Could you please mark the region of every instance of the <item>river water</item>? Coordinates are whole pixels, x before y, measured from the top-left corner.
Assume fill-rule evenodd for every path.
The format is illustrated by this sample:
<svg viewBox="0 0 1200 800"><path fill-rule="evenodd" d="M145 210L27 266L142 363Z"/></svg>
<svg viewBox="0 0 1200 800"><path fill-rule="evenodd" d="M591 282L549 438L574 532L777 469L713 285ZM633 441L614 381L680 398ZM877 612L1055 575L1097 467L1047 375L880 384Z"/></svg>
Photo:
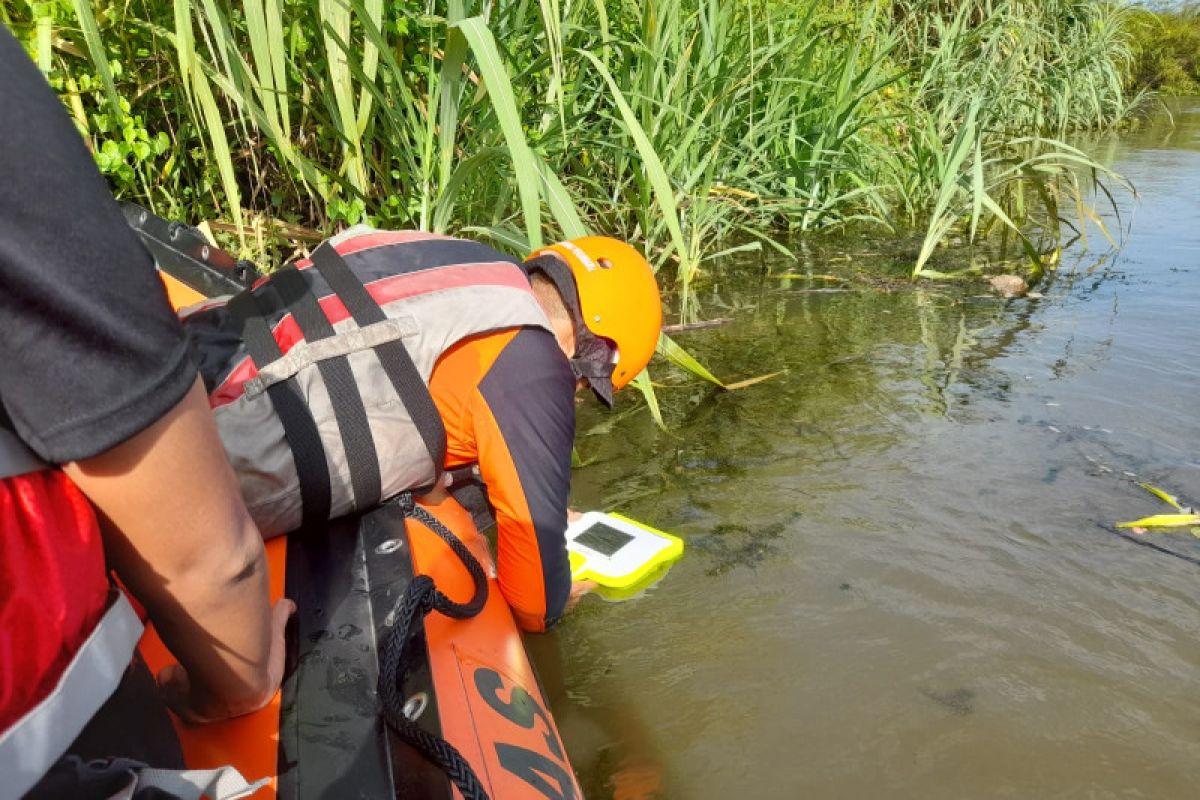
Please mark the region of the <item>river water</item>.
<svg viewBox="0 0 1200 800"><path fill-rule="evenodd" d="M1093 229L1089 248L1072 246L1039 298L1002 301L973 288L839 288L830 280L768 277L757 264L731 268L703 298L705 315L734 317L734 324L678 337L719 375L731 381L786 369L787 373L750 388L723 394L659 367L666 433L630 403L615 415L581 411L573 506L621 511L686 538L688 552L659 585L639 599L619 604L588 597L554 634L531 643L569 752L589 798L620 796L616 785L655 784L663 798L870 798L1195 797L1200 791L1200 566L1140 542L1200 560L1200 541L1186 532L1119 537L1112 524L1172 509L1135 485L1142 479L1200 505L1200 374L1200 100L1174 104L1174 127L1161 115L1140 131L1089 145L1094 154L1134 182L1141 197L1115 196L1129 233L1117 252ZM897 257L872 249L826 246L796 262L768 261L774 275L893 269Z"/></svg>

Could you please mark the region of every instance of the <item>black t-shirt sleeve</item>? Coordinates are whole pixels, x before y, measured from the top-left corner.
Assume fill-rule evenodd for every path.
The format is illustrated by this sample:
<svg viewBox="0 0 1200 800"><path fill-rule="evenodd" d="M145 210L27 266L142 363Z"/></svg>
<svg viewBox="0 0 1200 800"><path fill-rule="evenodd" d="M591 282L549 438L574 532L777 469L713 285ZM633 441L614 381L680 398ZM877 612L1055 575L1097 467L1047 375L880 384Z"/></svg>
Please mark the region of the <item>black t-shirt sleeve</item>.
<svg viewBox="0 0 1200 800"><path fill-rule="evenodd" d="M182 332L155 272L152 258L136 239L57 97L9 31L0 25L0 400L13 428L42 458L60 463L100 454L151 425L182 398L196 377Z"/></svg>

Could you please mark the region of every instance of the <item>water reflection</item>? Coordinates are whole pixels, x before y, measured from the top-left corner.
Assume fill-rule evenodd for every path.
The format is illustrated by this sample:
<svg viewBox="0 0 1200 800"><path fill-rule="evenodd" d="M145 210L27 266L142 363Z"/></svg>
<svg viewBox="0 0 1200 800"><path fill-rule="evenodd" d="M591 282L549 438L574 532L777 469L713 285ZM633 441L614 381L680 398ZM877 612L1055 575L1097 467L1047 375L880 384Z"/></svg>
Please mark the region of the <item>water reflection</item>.
<svg viewBox="0 0 1200 800"><path fill-rule="evenodd" d="M626 405L614 416L582 411L574 506L620 510L686 536L690 551L656 590L634 602L610 605L590 598L550 641L562 653L539 667L560 686L552 703L589 798L614 796L609 774L640 754L661 769L664 798L903 797L1190 796L1200 775L1200 703L1195 692L1200 646L1196 564L1112 536L1112 522L1161 510L1133 481L1149 480L1194 503L1200 500L1195 343L1200 335L1200 198L1200 114L1186 104L1175 109L1175 128L1156 118L1135 135L1098 141L1093 148L1138 184L1142 204L1120 197L1122 219L1134 221L1120 253L1068 251L1040 297L1003 301L970 287L903 287L838 280L874 258L882 272L903 270L879 243L808 243L796 263L745 261L725 266L718 287L699 297L706 316L734 316L735 324L678 337L723 378L733 380L782 371L776 378L734 393L719 392L661 368L656 376L668 432ZM1157 547L1200 558L1200 543L1186 534L1146 540Z"/></svg>

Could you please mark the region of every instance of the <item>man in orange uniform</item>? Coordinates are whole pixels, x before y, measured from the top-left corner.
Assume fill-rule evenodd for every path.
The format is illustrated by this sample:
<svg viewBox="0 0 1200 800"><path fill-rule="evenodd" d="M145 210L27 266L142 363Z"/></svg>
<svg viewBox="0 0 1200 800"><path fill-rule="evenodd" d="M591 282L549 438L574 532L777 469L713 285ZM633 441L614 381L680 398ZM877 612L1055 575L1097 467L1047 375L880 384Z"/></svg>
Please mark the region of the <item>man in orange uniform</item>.
<svg viewBox="0 0 1200 800"><path fill-rule="evenodd" d="M572 588L564 539L574 430L574 391L588 385L602 402L611 407L613 391L626 385L650 361L661 327L659 296L650 267L629 245L607 238L593 237L547 247L525 262L535 297L552 325L553 337L534 327L471 338L450 349L436 364L429 387L447 428L447 469L476 461L498 524L498 581L522 628L538 632L555 623L567 605ZM575 585L576 596L588 587Z"/></svg>
<svg viewBox="0 0 1200 800"><path fill-rule="evenodd" d="M589 385L605 403L646 366L656 346L661 324L660 298L652 269L631 246L609 238L589 237L544 248L522 263L479 243L420 232L388 232L359 227L345 232L240 295L185 311L185 322L223 441L257 526L268 535L305 527L319 530L326 519L365 510L397 493L428 485L439 472L475 464L496 515L498 584L522 628L543 631L562 615L572 590L565 540L576 389Z"/></svg>

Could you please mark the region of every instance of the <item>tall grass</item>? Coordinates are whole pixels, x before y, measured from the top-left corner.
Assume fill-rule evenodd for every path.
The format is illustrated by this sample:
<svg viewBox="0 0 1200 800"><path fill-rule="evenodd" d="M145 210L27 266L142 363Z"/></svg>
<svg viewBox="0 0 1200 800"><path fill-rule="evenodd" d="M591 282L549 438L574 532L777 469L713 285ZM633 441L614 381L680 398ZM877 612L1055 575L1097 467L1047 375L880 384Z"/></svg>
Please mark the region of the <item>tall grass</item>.
<svg viewBox="0 0 1200 800"><path fill-rule="evenodd" d="M1070 130L1112 125L1127 112L1120 80L1129 58L1126 8L1090 0L897 0L893 2L796 0L619 0L613 2L414 0L131 0L75 6L49 23L56 32L85 43L86 60L63 50L47 56L45 19L29 20L30 49L63 83L91 74L95 90L81 94L94 110L121 101L151 129L170 129L176 147L165 176L173 206L182 194L189 216L282 221L322 230L366 218L380 225L467 232L519 251L551 238L598 230L643 242L668 286L679 289L681 314L695 314L694 284L704 276L706 260L731 249L784 248L788 238L854 222L925 234L914 272L922 273L935 246L958 233L977 238L1007 228L1036 262L1043 244L1029 230L1056 230L1062 208L1076 208L1099 167L1059 141ZM129 186L144 201L161 204L163 196Z"/></svg>
<svg viewBox="0 0 1200 800"><path fill-rule="evenodd" d="M891 188L884 193L896 203L894 217L926 230L912 275L939 276L925 267L937 247L958 231L970 242L999 230L1018 241L1036 280L1056 256L1062 229L1086 233L1089 222L1111 236L1087 201L1107 182L1133 188L1061 138L1071 131L1112 126L1126 117L1130 108L1123 92L1122 73L1130 57L1126 28L1130 12L1126 7L1076 0L973 0L953 5L942 14L937 0L910 0L897 6L898 56L915 78L913 111L903 119L903 134L893 139L894 156L880 159L885 168L878 179Z"/></svg>
<svg viewBox="0 0 1200 800"><path fill-rule="evenodd" d="M1157 2L1142 4L1130 10L1132 19L1129 28L1132 35L1132 57L1127 78L1136 87L1171 95L1200 95L1200 3L1189 0L1185 2Z"/></svg>

